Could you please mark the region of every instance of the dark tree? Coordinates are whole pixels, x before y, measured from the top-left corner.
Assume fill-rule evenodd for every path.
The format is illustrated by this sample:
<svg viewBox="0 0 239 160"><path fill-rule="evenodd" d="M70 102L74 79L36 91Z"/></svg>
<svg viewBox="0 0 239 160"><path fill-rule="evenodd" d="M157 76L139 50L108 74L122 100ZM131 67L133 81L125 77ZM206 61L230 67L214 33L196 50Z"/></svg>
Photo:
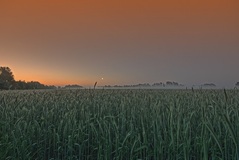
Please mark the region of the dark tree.
<svg viewBox="0 0 239 160"><path fill-rule="evenodd" d="M239 86L239 82L238 82L234 85Z"/></svg>
<svg viewBox="0 0 239 160"><path fill-rule="evenodd" d="M173 85L173 83L169 81L168 82L167 80L166 85Z"/></svg>
<svg viewBox="0 0 239 160"><path fill-rule="evenodd" d="M33 81L29 82L21 81L16 81L14 80L14 76L10 68L8 67L1 67L0 65L0 90L5 89L3 90L14 89L54 89L57 87L53 86L49 86L42 84L39 82Z"/></svg>
<svg viewBox="0 0 239 160"><path fill-rule="evenodd" d="M14 76L10 68L8 67L0 67L0 89L10 89L13 85L15 81L14 78Z"/></svg>
<svg viewBox="0 0 239 160"><path fill-rule="evenodd" d="M68 89L73 88L84 88L82 86L75 84L73 85L67 85L63 88L70 88Z"/></svg>
<svg viewBox="0 0 239 160"><path fill-rule="evenodd" d="M14 84L13 88L16 89L27 89L26 82L24 81L19 80L21 81L16 81Z"/></svg>
<svg viewBox="0 0 239 160"><path fill-rule="evenodd" d="M23 90L32 89L54 89L57 87L53 86L49 86L39 83L41 82L33 81L29 82L21 81L15 81L13 88L16 89L22 90L23 88Z"/></svg>

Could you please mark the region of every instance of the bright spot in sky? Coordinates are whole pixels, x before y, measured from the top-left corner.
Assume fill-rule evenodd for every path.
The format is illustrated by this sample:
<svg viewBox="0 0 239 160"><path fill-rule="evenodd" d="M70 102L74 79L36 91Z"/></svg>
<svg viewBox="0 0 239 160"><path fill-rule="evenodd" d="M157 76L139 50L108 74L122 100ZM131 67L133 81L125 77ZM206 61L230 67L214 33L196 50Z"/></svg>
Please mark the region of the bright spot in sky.
<svg viewBox="0 0 239 160"><path fill-rule="evenodd" d="M103 76L101 79L103 80Z"/></svg>

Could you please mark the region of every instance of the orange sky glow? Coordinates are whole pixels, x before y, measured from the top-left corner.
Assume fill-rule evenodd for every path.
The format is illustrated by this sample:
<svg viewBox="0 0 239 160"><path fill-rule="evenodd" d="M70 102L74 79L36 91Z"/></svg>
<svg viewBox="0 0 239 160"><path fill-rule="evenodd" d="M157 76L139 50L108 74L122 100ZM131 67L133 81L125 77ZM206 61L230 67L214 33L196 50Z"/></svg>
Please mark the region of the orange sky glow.
<svg viewBox="0 0 239 160"><path fill-rule="evenodd" d="M201 83L210 81L225 86L239 80L238 75L233 74L234 68L238 68L239 50L239 0L231 0L141 0L73 0L69 1L63 0L1 0L0 5L0 66L8 66L12 69L16 80L37 81L51 85L63 85L70 84L93 85L96 80L101 84L149 83L169 80L173 80L189 84Z"/></svg>

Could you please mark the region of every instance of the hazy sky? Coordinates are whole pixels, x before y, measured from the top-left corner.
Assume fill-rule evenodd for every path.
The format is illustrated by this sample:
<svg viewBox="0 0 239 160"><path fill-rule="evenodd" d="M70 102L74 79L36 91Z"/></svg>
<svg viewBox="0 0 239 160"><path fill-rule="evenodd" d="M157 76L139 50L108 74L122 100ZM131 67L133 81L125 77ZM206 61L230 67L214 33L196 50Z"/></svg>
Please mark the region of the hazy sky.
<svg viewBox="0 0 239 160"><path fill-rule="evenodd" d="M0 66L10 66L17 80L35 80L47 84L63 85L71 83L83 85L93 85L96 80L100 85L111 84L129 84L174 81L188 85L211 82L221 86L233 86L239 79L239 0L234 0L0 0Z"/></svg>

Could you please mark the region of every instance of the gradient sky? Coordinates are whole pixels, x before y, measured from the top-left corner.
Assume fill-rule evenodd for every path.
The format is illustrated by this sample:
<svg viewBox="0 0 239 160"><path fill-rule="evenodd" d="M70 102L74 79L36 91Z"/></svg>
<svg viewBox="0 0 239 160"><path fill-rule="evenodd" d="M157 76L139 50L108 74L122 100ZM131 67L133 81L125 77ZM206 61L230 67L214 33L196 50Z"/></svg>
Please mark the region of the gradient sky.
<svg viewBox="0 0 239 160"><path fill-rule="evenodd" d="M223 87L232 86L239 80L239 0L233 0L111 0L0 0L0 66L8 66L12 69L16 80L24 80L28 81L35 80L46 84L63 85L68 84L93 85L96 80L100 85L111 84L129 84L174 81L187 85L200 84L211 82Z"/></svg>

